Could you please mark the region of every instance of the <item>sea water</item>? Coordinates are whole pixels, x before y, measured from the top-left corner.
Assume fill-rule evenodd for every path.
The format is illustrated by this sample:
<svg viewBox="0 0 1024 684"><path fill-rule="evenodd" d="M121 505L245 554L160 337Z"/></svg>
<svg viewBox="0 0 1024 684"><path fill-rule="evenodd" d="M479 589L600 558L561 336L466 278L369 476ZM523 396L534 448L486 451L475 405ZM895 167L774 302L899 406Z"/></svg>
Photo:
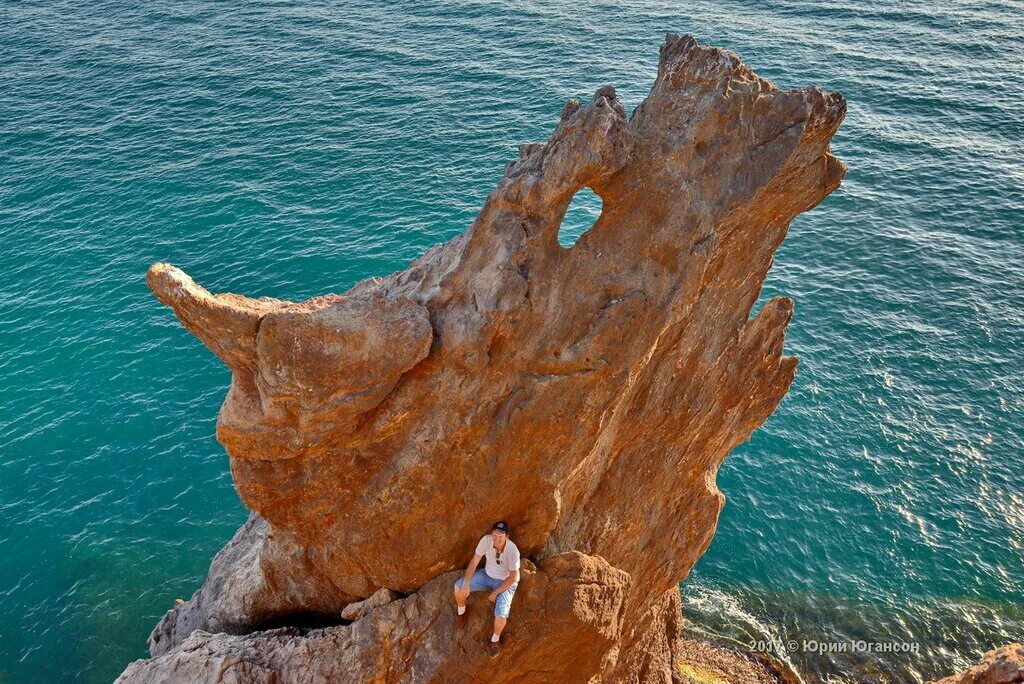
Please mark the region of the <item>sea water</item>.
<svg viewBox="0 0 1024 684"><path fill-rule="evenodd" d="M759 73L785 89L813 84L845 94L850 110L832 148L850 167L844 185L814 210L794 220L761 296L784 294L797 300L785 350L801 359L792 390L769 421L725 461L717 481L728 499L711 549L682 586L691 630L773 651L810 681L913 681L962 668L993 646L1024 637L1024 162L1024 5L1016 1L901 2L805 0L657 2L258 2L0 1L0 602L0 681L107 681L145 651L145 636L166 610L200 586L211 558L245 519L213 428L230 374L147 290L143 277L151 261L172 261L209 289L300 300L400 269L426 249L466 229L521 142L546 140L566 100L613 83L630 112L652 86L664 32L680 32L737 52ZM596 217L594 198L573 204L560 237L570 244ZM885 652L804 647L859 641L898 645Z"/></svg>

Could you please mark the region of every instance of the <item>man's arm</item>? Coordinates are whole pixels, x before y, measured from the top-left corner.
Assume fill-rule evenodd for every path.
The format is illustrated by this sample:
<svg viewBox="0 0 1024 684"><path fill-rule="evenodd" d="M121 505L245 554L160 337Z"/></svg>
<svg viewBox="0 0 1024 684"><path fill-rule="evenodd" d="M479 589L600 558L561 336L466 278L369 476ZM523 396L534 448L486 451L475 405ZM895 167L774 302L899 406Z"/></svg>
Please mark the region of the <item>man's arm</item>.
<svg viewBox="0 0 1024 684"><path fill-rule="evenodd" d="M475 553L466 569L463 582L463 589L468 595L470 587L471 579L482 557L483 556Z"/></svg>
<svg viewBox="0 0 1024 684"><path fill-rule="evenodd" d="M512 584L519 581L520 577L520 573L519 569L511 571L502 584L491 593L489 597L491 601L495 601L498 595L512 586Z"/></svg>

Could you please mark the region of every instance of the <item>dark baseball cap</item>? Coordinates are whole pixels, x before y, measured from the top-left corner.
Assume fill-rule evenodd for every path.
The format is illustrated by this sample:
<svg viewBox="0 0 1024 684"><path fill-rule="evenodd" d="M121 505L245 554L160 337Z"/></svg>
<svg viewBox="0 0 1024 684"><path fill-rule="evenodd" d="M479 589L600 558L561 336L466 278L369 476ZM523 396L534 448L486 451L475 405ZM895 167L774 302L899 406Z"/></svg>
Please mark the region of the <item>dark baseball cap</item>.
<svg viewBox="0 0 1024 684"><path fill-rule="evenodd" d="M492 531L499 531L508 534L509 532L509 527L507 521L496 521L492 527Z"/></svg>

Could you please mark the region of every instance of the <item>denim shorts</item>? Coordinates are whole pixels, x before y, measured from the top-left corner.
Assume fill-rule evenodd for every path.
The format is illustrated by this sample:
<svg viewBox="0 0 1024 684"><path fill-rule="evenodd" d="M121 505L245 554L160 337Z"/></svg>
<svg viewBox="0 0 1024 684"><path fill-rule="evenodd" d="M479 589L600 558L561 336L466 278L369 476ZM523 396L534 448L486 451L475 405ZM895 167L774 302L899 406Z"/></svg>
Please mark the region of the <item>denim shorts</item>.
<svg viewBox="0 0 1024 684"><path fill-rule="evenodd" d="M492 591L498 588L505 580L493 578L486 574L485 569L477 569L470 579L470 591L488 590ZM510 612L511 603L519 582L516 582L496 597L494 615L507 619ZM464 577L455 582L455 588L462 588Z"/></svg>

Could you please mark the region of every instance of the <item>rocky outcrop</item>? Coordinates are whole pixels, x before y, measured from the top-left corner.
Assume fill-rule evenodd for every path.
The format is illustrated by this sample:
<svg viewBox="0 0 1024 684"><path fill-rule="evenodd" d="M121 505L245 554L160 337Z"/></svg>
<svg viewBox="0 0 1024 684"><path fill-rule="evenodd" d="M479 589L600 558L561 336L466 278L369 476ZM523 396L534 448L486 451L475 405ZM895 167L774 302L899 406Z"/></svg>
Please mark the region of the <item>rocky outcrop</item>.
<svg viewBox="0 0 1024 684"><path fill-rule="evenodd" d="M382 588L366 599L348 605L341 612L340 616L342 620L350 621L356 621L372 612L376 609L398 599L401 595L397 592L386 588Z"/></svg>
<svg viewBox="0 0 1024 684"><path fill-rule="evenodd" d="M197 630L177 648L155 659L135 661L119 678L119 683L192 682L313 682L472 681L485 671L489 682L513 682L532 675L541 681L561 682L598 676L622 631L621 614L629 582L628 574L610 567L606 561L572 551L541 560L535 571L527 568L515 600L516 623L506 639L498 668L486 653L482 635L490 632L491 616L483 607L487 599L478 593L471 596L470 625L464 630L456 631L450 593L459 572L449 572L431 581L413 595L379 605L351 624L325 628L285 627L243 635L213 634Z"/></svg>
<svg viewBox="0 0 1024 684"><path fill-rule="evenodd" d="M254 515L214 561L205 585L186 603L170 611L150 637L153 660L132 665L125 678L185 668L191 678L216 680L220 659L284 677L314 654L330 664L310 675L317 679L345 666L367 681L429 681L456 666L445 601L452 570L465 566L475 543L494 518L512 521L512 538L539 567L518 592L511 627L522 650L502 655L504 671L528 678L558 664L560 681L666 681L677 678L678 584L710 543L724 498L714 484L720 462L776 409L792 380L798 360L783 354L784 330L794 310L790 298L773 298L750 317L764 280L791 220L836 189L846 169L829 151L829 142L846 113L843 97L816 89L781 90L753 73L735 54L670 34L661 49L658 75L648 97L628 118L612 87L601 87L586 105L569 100L548 142L523 145L468 231L428 251L403 271L359 282L347 292L298 303L210 293L174 266L156 263L147 274L150 288L232 371L232 383L216 423L238 493ZM299 636L293 631L252 632L302 616L328 621L383 588L409 596L363 612L357 622ZM575 193L587 186L603 199L601 216L570 249L558 244L559 225ZM546 565L574 550L600 571L593 597ZM459 676L492 678L490 665L470 656ZM594 613L580 618L580 600Z"/></svg>
<svg viewBox="0 0 1024 684"><path fill-rule="evenodd" d="M682 684L804 684L802 680L783 665L771 659L765 654L741 650L735 645L718 644L703 640L688 638L681 641L677 656L679 673Z"/></svg>
<svg viewBox="0 0 1024 684"><path fill-rule="evenodd" d="M931 684L1024 684L1024 644L1016 643L987 652L978 664L958 674L938 680Z"/></svg>

